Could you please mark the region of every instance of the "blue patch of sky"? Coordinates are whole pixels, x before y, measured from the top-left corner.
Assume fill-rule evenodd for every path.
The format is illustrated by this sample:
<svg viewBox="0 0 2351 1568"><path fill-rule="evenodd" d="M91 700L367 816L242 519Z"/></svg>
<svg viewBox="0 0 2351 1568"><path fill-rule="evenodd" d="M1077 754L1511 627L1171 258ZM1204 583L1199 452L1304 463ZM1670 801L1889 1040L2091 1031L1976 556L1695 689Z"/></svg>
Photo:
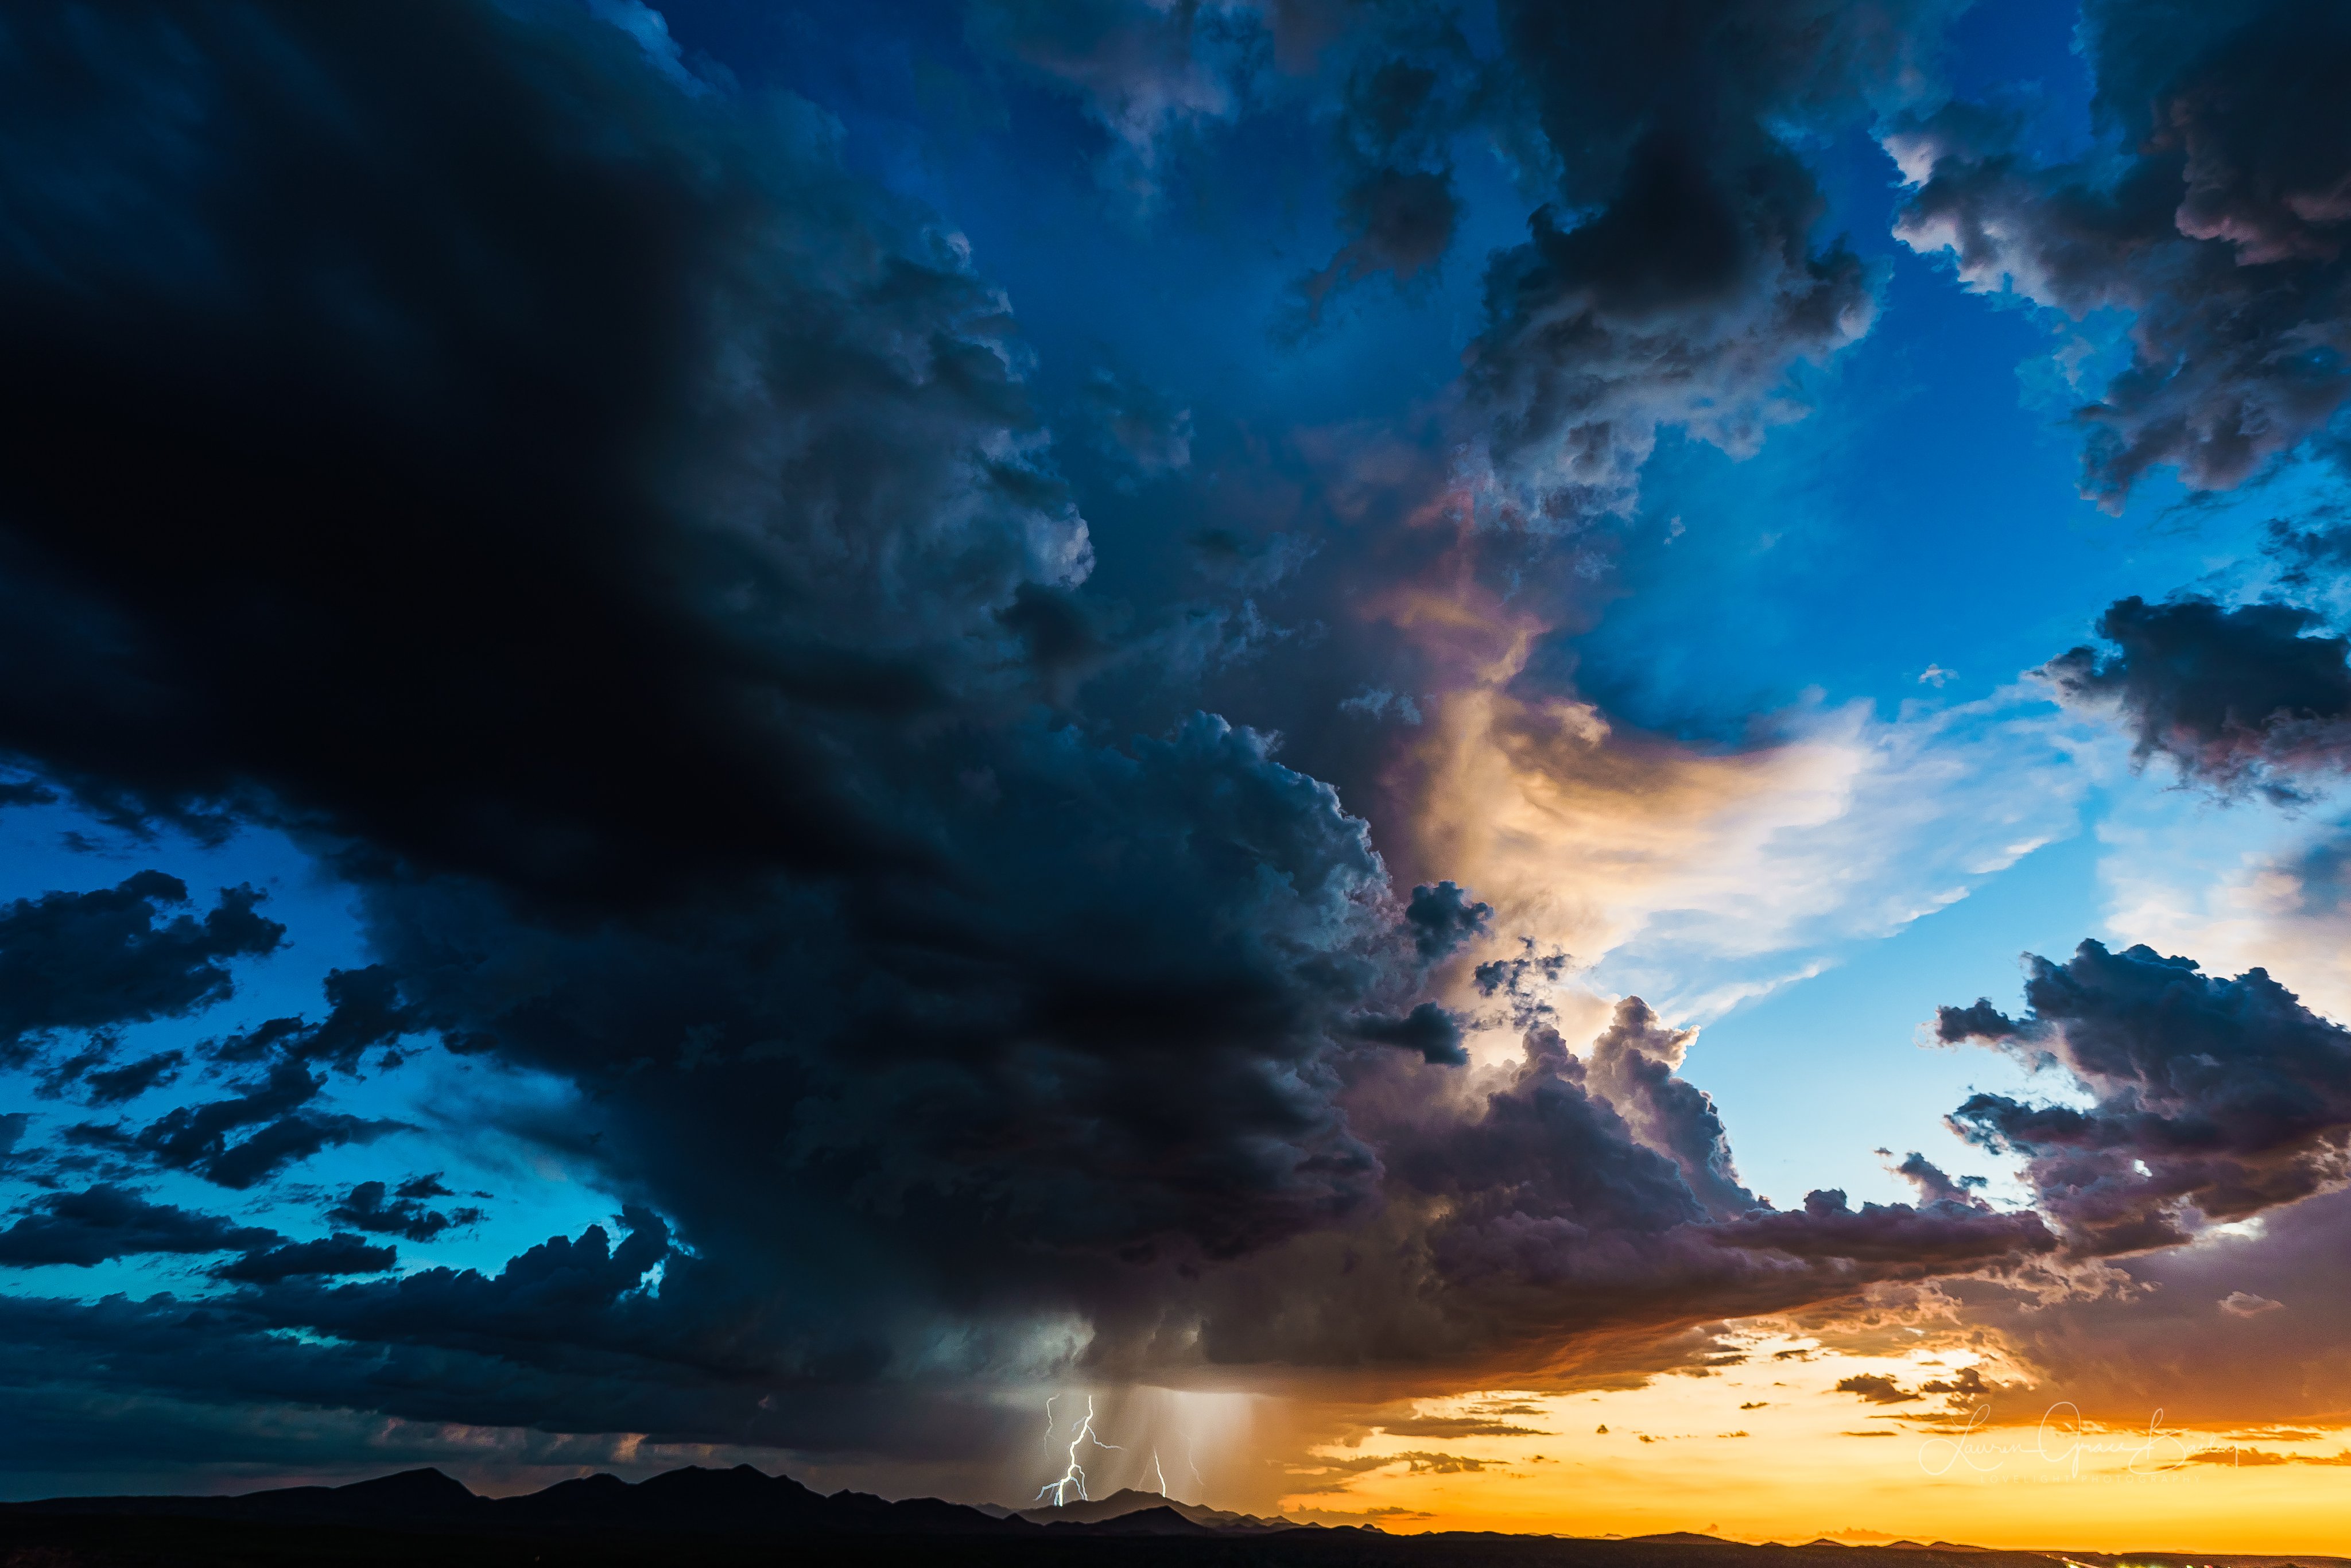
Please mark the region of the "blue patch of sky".
<svg viewBox="0 0 2351 1568"><path fill-rule="evenodd" d="M500 1134L508 1111L526 1109L539 1122L578 1117L576 1096L558 1081L448 1057L425 1040L401 1067L330 1079L320 1108L404 1124L406 1129L369 1143L326 1150L255 1189L235 1193L177 1172L143 1173L131 1182L152 1201L221 1215L305 1239L344 1228L324 1215L357 1184L439 1172L455 1196L430 1201L431 1207L480 1207L484 1220L419 1243L396 1238L402 1272L439 1264L494 1270L524 1248L608 1218L619 1205L590 1179L520 1133ZM0 811L0 902L113 886L140 870L162 870L186 883L194 912L211 909L220 888L248 883L266 892L261 912L289 928L277 953L231 964L236 989L228 1000L189 1017L129 1026L118 1030L121 1060L179 1048L194 1059L199 1043L278 1016L324 1017L326 973L371 961L351 891L282 833L250 829L214 845L165 831L144 839L112 829L63 802ZM29 1113L20 1155L52 1142L62 1129L85 1121L145 1123L173 1106L226 1092L226 1079L208 1079L193 1065L178 1080L117 1108L93 1109L66 1098L46 1098L33 1071L0 1071L0 1111ZM53 1266L6 1271L14 1291L94 1298L112 1292L197 1291L214 1288L204 1273L216 1258L164 1256L121 1259L89 1268ZM0 1225L45 1189L0 1166ZM57 1178L76 1186L88 1173L57 1172Z"/></svg>
<svg viewBox="0 0 2351 1568"><path fill-rule="evenodd" d="M1920 1031L1939 1004L1965 1005L1984 995L2013 1012L2022 983L2021 954L2030 951L2062 958L2099 928L2096 841L2085 833L2043 847L1957 903L1922 917L1886 939L1855 946L1842 964L1750 1003L1703 1031L1687 1066L1687 1074L1715 1097L1730 1134L1743 1180L1785 1207L1816 1186L1841 1186L1857 1202L1907 1199L1911 1187L1887 1171L1874 1151L1888 1147L1896 1159L1915 1149L1952 1174L1980 1174L1996 1178L1992 1196L2019 1201L2024 1194L2007 1176L2011 1164L1963 1145L1941 1119L1976 1089L2064 1099L2064 1084L2027 1075L2011 1058L1980 1047L1925 1047Z"/></svg>

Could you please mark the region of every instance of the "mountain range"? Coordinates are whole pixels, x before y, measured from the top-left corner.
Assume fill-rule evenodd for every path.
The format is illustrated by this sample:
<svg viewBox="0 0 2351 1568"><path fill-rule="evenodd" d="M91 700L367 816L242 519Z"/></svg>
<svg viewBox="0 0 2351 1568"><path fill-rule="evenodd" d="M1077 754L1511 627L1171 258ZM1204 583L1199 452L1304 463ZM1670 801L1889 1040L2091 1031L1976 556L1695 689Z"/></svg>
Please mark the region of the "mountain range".
<svg viewBox="0 0 2351 1568"><path fill-rule="evenodd" d="M1690 1532L1613 1539L1452 1532L1390 1537L1369 1526L1328 1527L1230 1512L1133 1490L1060 1507L974 1507L925 1498L895 1501L845 1490L823 1495L787 1477L740 1465L729 1470L688 1467L633 1483L601 1473L509 1498L484 1497L434 1469L415 1469L340 1487L306 1486L226 1497L139 1496L59 1498L0 1506L0 1563L57 1568L161 1568L164 1564L426 1563L445 1565L725 1563L777 1561L779 1547L792 1562L1032 1563L1383 1565L1403 1568L2351 1568L2351 1559L2138 1552L2125 1554L2003 1551L1949 1542L1849 1546L1822 1539L1801 1546L1755 1546Z"/></svg>

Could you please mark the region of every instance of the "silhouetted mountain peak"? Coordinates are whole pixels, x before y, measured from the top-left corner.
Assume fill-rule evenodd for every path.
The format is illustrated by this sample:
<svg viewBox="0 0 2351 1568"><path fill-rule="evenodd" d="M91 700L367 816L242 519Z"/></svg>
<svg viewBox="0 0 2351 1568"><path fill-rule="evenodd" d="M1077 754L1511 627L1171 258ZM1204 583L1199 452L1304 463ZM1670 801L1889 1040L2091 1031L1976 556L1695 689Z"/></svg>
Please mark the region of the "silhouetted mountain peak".
<svg viewBox="0 0 2351 1568"><path fill-rule="evenodd" d="M434 1468L422 1468L332 1488L333 1497L379 1508L436 1511L469 1508L482 1500L465 1485Z"/></svg>
<svg viewBox="0 0 2351 1568"><path fill-rule="evenodd" d="M553 1484L530 1496L584 1498L597 1496L621 1497L632 1490L630 1483L609 1472L597 1472L591 1475Z"/></svg>
<svg viewBox="0 0 2351 1568"><path fill-rule="evenodd" d="M1004 1516L1047 1525L1109 1522L1154 1510L1166 1510L1193 1524L1217 1531L1241 1530L1274 1531L1301 1528L1293 1522L1232 1512L1171 1498L1159 1493L1123 1489L1105 1497L1057 1505L1047 1505L1004 1511Z"/></svg>
<svg viewBox="0 0 2351 1568"><path fill-rule="evenodd" d="M1217 1533L1213 1527L1189 1520L1163 1500L1155 1505L1126 1511L1090 1522L1065 1521L1054 1522L1050 1529L1097 1534L1184 1536L1205 1536Z"/></svg>

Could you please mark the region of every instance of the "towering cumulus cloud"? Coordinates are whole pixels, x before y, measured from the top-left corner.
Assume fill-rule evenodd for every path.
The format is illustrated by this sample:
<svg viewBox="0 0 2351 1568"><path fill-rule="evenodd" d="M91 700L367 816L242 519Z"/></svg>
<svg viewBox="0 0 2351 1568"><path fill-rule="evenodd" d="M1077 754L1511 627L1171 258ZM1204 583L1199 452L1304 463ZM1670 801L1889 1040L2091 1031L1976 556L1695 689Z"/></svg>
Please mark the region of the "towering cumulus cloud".
<svg viewBox="0 0 2351 1568"><path fill-rule="evenodd" d="M1340 1021L1412 982L1379 861L1328 788L1280 766L1263 738L1207 716L1123 747L1031 716L1044 649L1023 612L1086 575L1089 542L1025 401L1004 300L967 269L960 239L840 172L823 116L797 100L743 101L677 80L632 37L569 8L440 5L369 15L242 5L36 18L11 37L8 66L19 133L57 132L80 162L11 159L5 517L12 610L0 740L92 807L128 821L259 819L301 833L356 880L398 988L346 976L328 1024L283 1019L214 1048L238 1092L85 1140L242 1188L318 1148L380 1130L308 1109L327 1071L421 1030L592 1085L650 1071L605 1134L616 1180L648 1184L714 1254L789 1278L852 1229L902 1262L842 1285L922 1302L927 1279L964 1291L1167 1246L1221 1256L1344 1213L1370 1194L1377 1161L1344 1127L1327 1057ZM888 1315L799 1288L774 1340L808 1364L889 1364Z"/></svg>

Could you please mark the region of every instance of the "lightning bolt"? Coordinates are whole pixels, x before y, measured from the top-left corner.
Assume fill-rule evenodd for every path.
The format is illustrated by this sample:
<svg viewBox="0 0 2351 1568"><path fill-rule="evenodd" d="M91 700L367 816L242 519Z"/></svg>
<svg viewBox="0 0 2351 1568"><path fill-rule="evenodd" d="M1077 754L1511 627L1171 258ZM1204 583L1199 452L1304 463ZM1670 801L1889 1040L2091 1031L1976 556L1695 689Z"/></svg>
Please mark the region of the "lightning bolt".
<svg viewBox="0 0 2351 1568"><path fill-rule="evenodd" d="M1159 1457L1155 1445L1153 1451L1153 1458L1155 1472L1158 1481L1157 1491L1164 1497L1168 1494L1164 1471L1161 1468Z"/></svg>
<svg viewBox="0 0 2351 1568"><path fill-rule="evenodd" d="M1050 1457L1050 1441L1055 1424L1052 1412L1052 1407L1058 1396L1047 1397L1045 1412L1047 1418L1047 1426L1040 1443Z"/></svg>
<svg viewBox="0 0 2351 1568"><path fill-rule="evenodd" d="M1087 1414L1079 1423L1069 1446L1067 1469L1062 1477L1040 1488L1037 1500L1042 1501L1050 1492L1055 1507L1065 1506L1068 1490L1074 1489L1081 1500L1089 1500L1085 1475L1078 1457L1081 1446L1091 1440L1098 1448L1122 1452L1120 1446L1106 1443L1092 1429L1095 1415L1093 1396L1089 1394Z"/></svg>
<svg viewBox="0 0 2351 1568"><path fill-rule="evenodd" d="M1187 1437L1187 1447L1186 1462L1196 1480L1205 1487L1205 1480L1197 1469L1191 1440Z"/></svg>

